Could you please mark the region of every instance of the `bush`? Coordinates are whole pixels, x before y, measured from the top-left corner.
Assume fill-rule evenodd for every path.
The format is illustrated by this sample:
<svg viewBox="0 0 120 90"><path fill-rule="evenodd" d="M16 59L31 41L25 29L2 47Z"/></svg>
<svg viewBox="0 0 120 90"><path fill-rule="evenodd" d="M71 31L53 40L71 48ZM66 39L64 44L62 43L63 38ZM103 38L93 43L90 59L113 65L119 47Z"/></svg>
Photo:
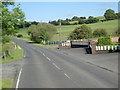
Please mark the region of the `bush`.
<svg viewBox="0 0 120 90"><path fill-rule="evenodd" d="M18 34L17 37L19 37L19 38L24 36L22 34Z"/></svg>
<svg viewBox="0 0 120 90"><path fill-rule="evenodd" d="M2 39L2 43L4 44L10 42L10 41L9 37L5 36L3 36Z"/></svg>
<svg viewBox="0 0 120 90"><path fill-rule="evenodd" d="M84 19L80 19L78 23L81 24L83 24L87 21Z"/></svg>
<svg viewBox="0 0 120 90"><path fill-rule="evenodd" d="M85 22L87 24L94 23L96 23L100 20L98 19L93 17L89 17Z"/></svg>
<svg viewBox="0 0 120 90"><path fill-rule="evenodd" d="M68 39L74 40L79 39L87 39L91 37L91 30L92 32L91 28L85 25L81 25L83 26L78 27L69 35Z"/></svg>
<svg viewBox="0 0 120 90"><path fill-rule="evenodd" d="M98 44L101 45L108 45L112 44L112 41L110 37L103 37L98 39Z"/></svg>
<svg viewBox="0 0 120 90"><path fill-rule="evenodd" d="M54 34L56 34L57 30L54 25L46 23L40 23L37 25L31 25L29 28L28 34L30 35L31 40L37 43L42 43L42 41L47 41L51 39Z"/></svg>
<svg viewBox="0 0 120 90"><path fill-rule="evenodd" d="M107 36L107 31L104 29L97 29L93 32L93 36L96 37L102 37Z"/></svg>

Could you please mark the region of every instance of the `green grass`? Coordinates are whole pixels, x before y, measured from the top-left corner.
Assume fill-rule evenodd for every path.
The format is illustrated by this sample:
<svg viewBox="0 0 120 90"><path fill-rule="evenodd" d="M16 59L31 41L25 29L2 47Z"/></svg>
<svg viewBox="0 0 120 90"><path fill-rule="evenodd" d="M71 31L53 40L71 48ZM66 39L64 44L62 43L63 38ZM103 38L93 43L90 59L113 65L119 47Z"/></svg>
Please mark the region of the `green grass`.
<svg viewBox="0 0 120 90"><path fill-rule="evenodd" d="M78 21L70 21L69 23L71 24L78 23Z"/></svg>
<svg viewBox="0 0 120 90"><path fill-rule="evenodd" d="M114 33L117 29L118 27L118 20L113 20L109 21L101 22L90 24L84 24L92 28L92 32L96 29L103 28L107 30L108 34ZM67 39L69 35L76 27L80 26L82 25L62 25L61 27L60 36L60 40L67 40ZM20 29L19 34L23 34L24 37L21 39L28 40L29 40L29 37L27 33L28 29L29 28L23 28L25 29ZM55 34L52 38L51 41L59 41L59 34ZM60 26L54 26L57 28L57 32L59 32L60 28ZM96 18L103 19L105 18L102 16Z"/></svg>
<svg viewBox="0 0 120 90"><path fill-rule="evenodd" d="M13 86L14 80L11 78L3 78L2 81L2 88L13 88Z"/></svg>
<svg viewBox="0 0 120 90"><path fill-rule="evenodd" d="M10 56L6 58L5 60L4 59L1 59L0 61L2 62L2 64L5 64L5 63L10 63L10 62L16 61L22 59L23 56L23 49L18 48L19 46L17 46L16 50L13 49L13 48L10 51L11 51ZM8 47L11 47L13 45L9 44L5 46L5 45L3 46L4 49L8 49ZM1 60L2 60L2 61Z"/></svg>
<svg viewBox="0 0 120 90"><path fill-rule="evenodd" d="M28 37L28 32L27 34L28 28L22 28L24 29L19 29L17 35L20 34L21 34L26 37ZM19 33L19 31L20 31L20 32Z"/></svg>
<svg viewBox="0 0 120 90"><path fill-rule="evenodd" d="M104 20L106 18L103 16L97 16L99 17L95 17L100 20Z"/></svg>
<svg viewBox="0 0 120 90"><path fill-rule="evenodd" d="M92 28L92 32L96 29L102 28L106 29L106 30L108 33L109 34L113 33L117 30L118 26L118 21L116 20L110 20L112 21L101 22L90 24L84 24ZM62 27L61 25L61 29L60 34L61 40L67 40L67 38L69 35L76 27L80 26L82 25L63 25ZM57 34L53 36L52 41L56 41L59 40L59 34ZM56 27L59 33L60 26L56 26Z"/></svg>

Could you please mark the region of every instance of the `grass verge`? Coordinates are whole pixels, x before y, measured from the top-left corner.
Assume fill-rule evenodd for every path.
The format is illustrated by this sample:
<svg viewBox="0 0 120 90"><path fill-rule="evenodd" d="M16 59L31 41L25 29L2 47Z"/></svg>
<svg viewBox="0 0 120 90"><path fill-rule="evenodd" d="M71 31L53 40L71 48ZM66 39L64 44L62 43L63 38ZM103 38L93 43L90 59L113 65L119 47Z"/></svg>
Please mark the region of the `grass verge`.
<svg viewBox="0 0 120 90"><path fill-rule="evenodd" d="M2 64L8 63L22 59L23 55L24 52L22 48L20 48L17 44L16 50L12 48L10 51L11 51L10 56L5 59L6 60L2 59L1 58L2 62L1 60ZM10 45L11 45L11 44L10 43Z"/></svg>
<svg viewBox="0 0 120 90"><path fill-rule="evenodd" d="M13 88L14 80L11 78L3 78L2 81L2 86L3 90L5 89L3 88Z"/></svg>
<svg viewBox="0 0 120 90"><path fill-rule="evenodd" d="M24 40L27 42L31 42L30 43L38 46L43 47L50 49L57 49L58 47L58 45L47 45L36 43L35 43L28 38L30 37L21 37L23 38L19 38L19 39ZM17 37L13 37L13 38L17 38L18 39L18 38Z"/></svg>

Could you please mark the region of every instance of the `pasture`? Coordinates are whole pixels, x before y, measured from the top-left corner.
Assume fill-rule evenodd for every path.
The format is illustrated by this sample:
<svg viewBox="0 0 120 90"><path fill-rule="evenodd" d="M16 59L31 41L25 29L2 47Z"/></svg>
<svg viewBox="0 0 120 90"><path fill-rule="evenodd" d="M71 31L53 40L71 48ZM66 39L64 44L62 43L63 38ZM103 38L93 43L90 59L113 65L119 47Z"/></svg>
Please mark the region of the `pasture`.
<svg viewBox="0 0 120 90"><path fill-rule="evenodd" d="M84 24L86 25L90 27L91 27L92 31L92 32L97 29L102 28L106 29L106 30L108 33L110 35L116 32L114 31L117 31L118 25L118 20L112 20L110 21L101 22L90 24ZM61 27L59 26L55 26L57 29L57 33L52 37L51 41L59 41L59 30L60 32L60 40L67 40L67 39L69 35L76 27L81 26L81 24L77 25L62 25ZM17 30L19 31L18 34L22 34L24 37L24 39L29 39L29 37L27 33L28 29L29 28L25 28ZM103 19L103 17L99 17L97 18Z"/></svg>

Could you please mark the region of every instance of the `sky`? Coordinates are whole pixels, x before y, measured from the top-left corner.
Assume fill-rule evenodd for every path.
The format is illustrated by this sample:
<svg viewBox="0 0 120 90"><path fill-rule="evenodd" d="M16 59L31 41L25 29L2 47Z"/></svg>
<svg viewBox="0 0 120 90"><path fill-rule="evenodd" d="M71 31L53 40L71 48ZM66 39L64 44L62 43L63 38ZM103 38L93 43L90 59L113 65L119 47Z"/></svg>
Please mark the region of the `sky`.
<svg viewBox="0 0 120 90"><path fill-rule="evenodd" d="M112 9L116 12L118 12L118 3L116 2L19 2L21 4L21 8L23 12L24 12L26 17L26 21L34 21L43 22L47 22L60 19L72 18L74 16L80 16L78 17L83 16L87 17L90 16L103 16L106 10L108 9ZM16 2L17 5L19 3L17 2Z"/></svg>

